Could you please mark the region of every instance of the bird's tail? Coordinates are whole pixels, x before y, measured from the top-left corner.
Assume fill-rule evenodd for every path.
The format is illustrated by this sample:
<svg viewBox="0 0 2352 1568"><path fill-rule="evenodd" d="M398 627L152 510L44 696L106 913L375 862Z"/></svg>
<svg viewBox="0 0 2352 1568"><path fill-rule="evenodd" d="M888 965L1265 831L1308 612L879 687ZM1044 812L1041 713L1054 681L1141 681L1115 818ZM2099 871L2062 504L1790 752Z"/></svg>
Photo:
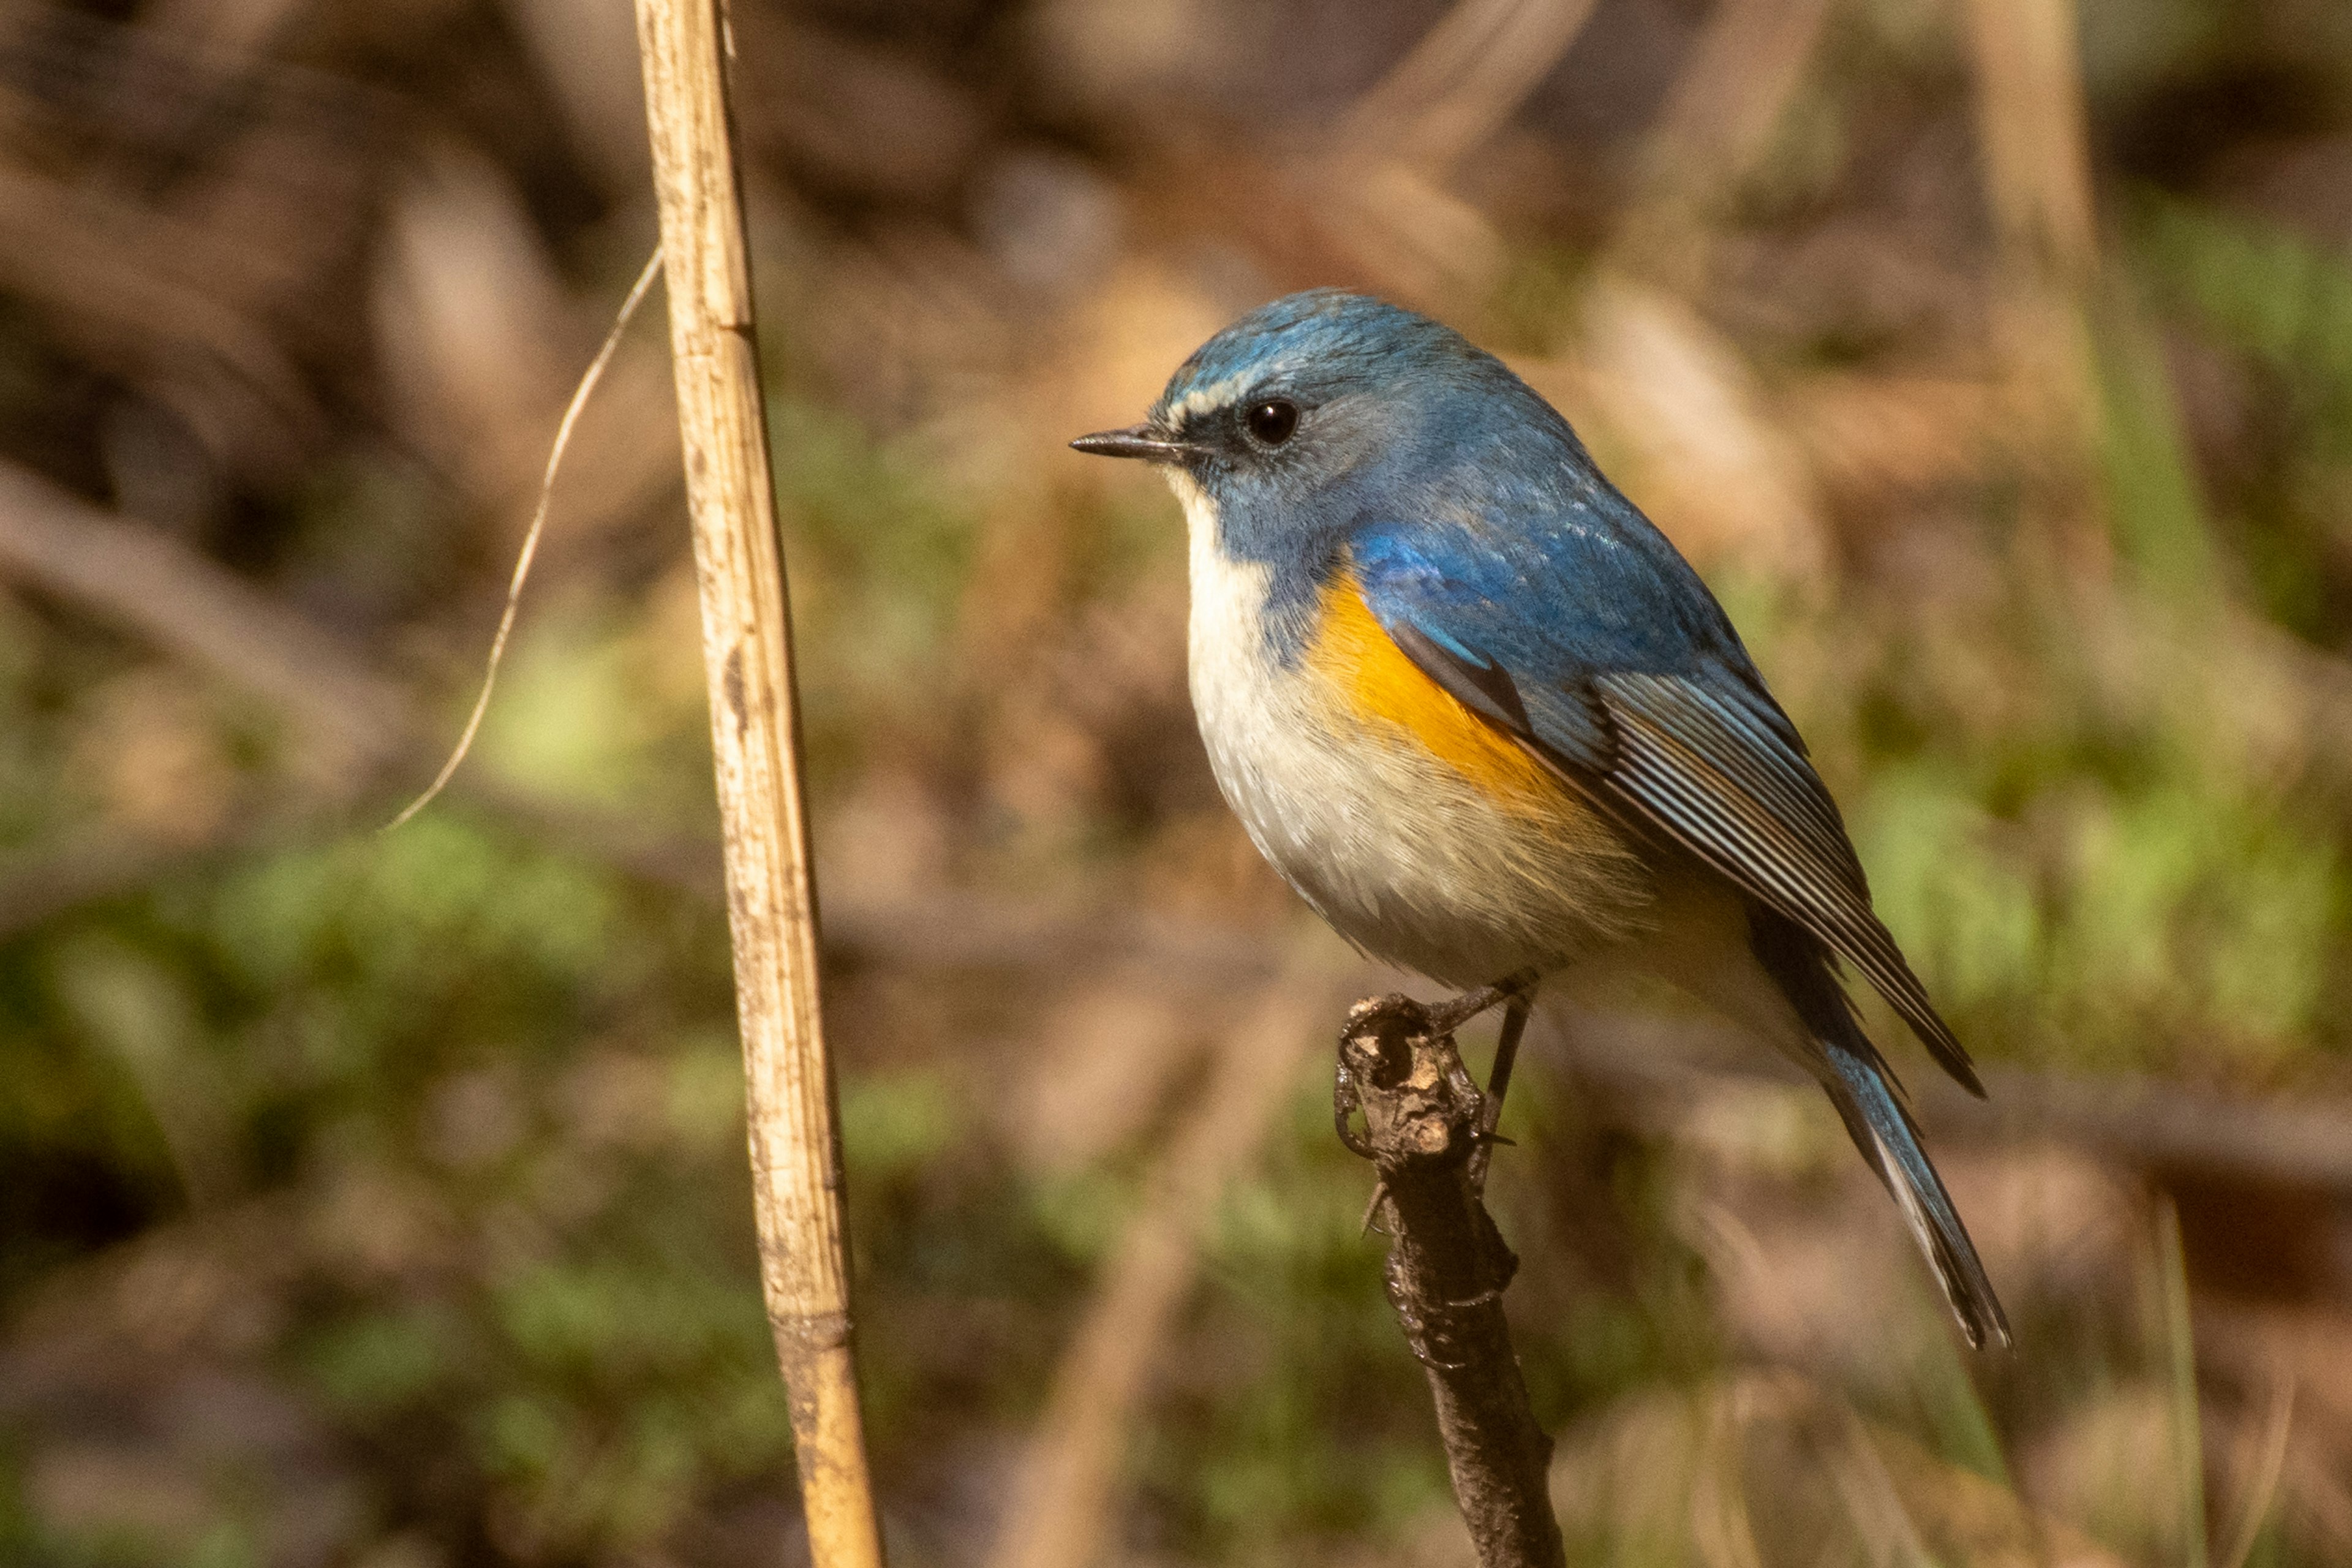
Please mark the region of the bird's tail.
<svg viewBox="0 0 2352 1568"><path fill-rule="evenodd" d="M1919 1139L1915 1123L1895 1093L1874 1047L1864 1038L1859 1053L1837 1039L1819 1041L1830 1068L1823 1083L1853 1140L1891 1193L1917 1244L1934 1269L1954 1315L1972 1347L1981 1349L1989 1342L2007 1349L2011 1331L1975 1248Z"/></svg>
<svg viewBox="0 0 2352 1568"><path fill-rule="evenodd" d="M1959 1327L1974 1349L2011 1344L2008 1321L1968 1233L1920 1141L1917 1127L1902 1103L1883 1058L1864 1031L1824 951L1792 925L1761 910L1752 910L1751 931L1757 953L1793 1003L1820 1055L1818 1075L1858 1148L1885 1184L1935 1273Z"/></svg>

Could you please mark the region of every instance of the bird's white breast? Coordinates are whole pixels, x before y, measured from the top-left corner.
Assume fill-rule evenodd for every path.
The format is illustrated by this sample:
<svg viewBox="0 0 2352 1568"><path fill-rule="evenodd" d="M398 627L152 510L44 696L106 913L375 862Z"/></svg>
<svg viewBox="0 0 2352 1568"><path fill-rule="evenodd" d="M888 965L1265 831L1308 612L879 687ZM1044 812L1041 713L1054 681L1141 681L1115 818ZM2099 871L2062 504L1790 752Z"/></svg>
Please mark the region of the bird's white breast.
<svg viewBox="0 0 2352 1568"><path fill-rule="evenodd" d="M1524 966L1553 971L1638 925L1652 894L1637 861L1615 837L1596 845L1590 826L1570 831L1570 802L1554 818L1498 804L1431 752L1352 712L1346 695L1313 659L1281 660L1268 645L1263 625L1272 586L1271 567L1232 559L1220 545L1215 502L1181 472L1171 475L1187 515L1191 559L1190 686L1202 734L1220 788L1259 850L1327 921L1362 950L1459 986L1480 984Z"/></svg>

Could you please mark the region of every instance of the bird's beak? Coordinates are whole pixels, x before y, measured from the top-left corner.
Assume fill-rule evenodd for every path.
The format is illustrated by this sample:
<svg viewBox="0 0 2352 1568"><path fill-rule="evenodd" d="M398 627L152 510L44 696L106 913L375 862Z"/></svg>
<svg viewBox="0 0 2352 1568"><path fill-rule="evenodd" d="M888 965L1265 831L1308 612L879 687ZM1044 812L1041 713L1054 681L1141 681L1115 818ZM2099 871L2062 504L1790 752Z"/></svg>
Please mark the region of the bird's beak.
<svg viewBox="0 0 2352 1568"><path fill-rule="evenodd" d="M1140 425L1128 428L1095 433L1074 439L1069 446L1082 453L1163 463L1180 462L1200 449L1187 443L1169 439L1148 425Z"/></svg>

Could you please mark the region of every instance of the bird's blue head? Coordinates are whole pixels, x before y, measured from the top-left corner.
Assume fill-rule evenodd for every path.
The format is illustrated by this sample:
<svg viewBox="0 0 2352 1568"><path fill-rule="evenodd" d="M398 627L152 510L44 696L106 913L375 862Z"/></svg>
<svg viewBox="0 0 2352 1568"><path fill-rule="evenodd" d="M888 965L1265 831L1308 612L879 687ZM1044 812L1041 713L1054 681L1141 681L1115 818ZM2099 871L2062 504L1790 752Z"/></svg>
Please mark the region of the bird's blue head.
<svg viewBox="0 0 2352 1568"><path fill-rule="evenodd" d="M1287 296L1250 313L1202 345L1176 372L1141 426L1083 437L1072 445L1084 452L1143 459L1166 466L1192 505L1197 527L1205 510L1226 557L1318 576L1356 525L1409 516L1459 515L1502 484L1553 479L1587 462L1566 422L1501 363L1435 321L1377 300L1330 289Z"/></svg>

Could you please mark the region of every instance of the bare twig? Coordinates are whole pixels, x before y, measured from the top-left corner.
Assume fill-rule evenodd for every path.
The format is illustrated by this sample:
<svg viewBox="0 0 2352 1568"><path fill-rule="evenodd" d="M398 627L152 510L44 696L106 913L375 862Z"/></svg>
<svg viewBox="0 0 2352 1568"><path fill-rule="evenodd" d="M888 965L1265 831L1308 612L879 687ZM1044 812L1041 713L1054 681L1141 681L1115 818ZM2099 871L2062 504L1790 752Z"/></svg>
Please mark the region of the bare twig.
<svg viewBox="0 0 2352 1568"><path fill-rule="evenodd" d="M1536 1423L1504 1318L1500 1298L1517 1265L1471 1185L1469 1168L1486 1104L1429 1008L1399 994L1358 1003L1340 1041L1336 1101L1342 1140L1377 1163L1393 1241L1385 1275L1390 1301L1430 1382L1455 1495L1484 1568L1539 1568L1565 1563L1565 1549L1548 1494L1551 1440ZM1347 1123L1350 1105L1362 1109L1367 1131L1359 1138Z"/></svg>
<svg viewBox="0 0 2352 1568"><path fill-rule="evenodd" d="M764 1290L787 1384L811 1553L819 1568L879 1568L883 1551L868 1474L855 1370L843 1183L832 1071L819 1009L817 912L801 767L798 710L725 57L731 47L717 0L637 0L639 40L672 327L673 363L693 530L741 1034Z"/></svg>

